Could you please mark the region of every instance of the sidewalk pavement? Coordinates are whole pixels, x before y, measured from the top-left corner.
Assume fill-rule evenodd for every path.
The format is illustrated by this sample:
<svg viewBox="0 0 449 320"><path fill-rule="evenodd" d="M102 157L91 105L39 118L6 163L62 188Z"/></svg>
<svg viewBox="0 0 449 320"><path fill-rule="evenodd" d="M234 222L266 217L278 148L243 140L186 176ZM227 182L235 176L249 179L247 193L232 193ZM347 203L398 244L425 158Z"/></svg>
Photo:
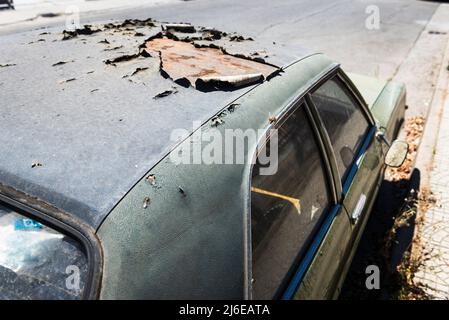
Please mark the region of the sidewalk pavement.
<svg viewBox="0 0 449 320"><path fill-rule="evenodd" d="M418 243L419 248L413 248L413 250L420 250L422 259L421 264L415 274L414 282L432 298L441 299L449 299L449 43L448 43L437 83L422 142L424 148L420 148L421 160L417 158L417 166L423 165L423 158L430 159L430 166L426 168L419 168L427 175L427 179L422 180L421 191L429 189L435 197L436 203L425 212L418 212L422 219L422 225L418 227L420 241Z"/></svg>

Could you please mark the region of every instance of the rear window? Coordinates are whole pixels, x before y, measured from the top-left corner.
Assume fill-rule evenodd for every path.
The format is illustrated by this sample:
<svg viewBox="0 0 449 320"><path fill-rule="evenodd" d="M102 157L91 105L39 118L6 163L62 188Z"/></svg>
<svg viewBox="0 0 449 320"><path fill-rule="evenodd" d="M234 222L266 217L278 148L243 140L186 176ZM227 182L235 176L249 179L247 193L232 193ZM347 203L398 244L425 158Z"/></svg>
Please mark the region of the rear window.
<svg viewBox="0 0 449 320"><path fill-rule="evenodd" d="M70 237L46 226L17 212L8 206L0 204L0 299L80 299L83 295L88 270L87 257L82 245Z"/></svg>

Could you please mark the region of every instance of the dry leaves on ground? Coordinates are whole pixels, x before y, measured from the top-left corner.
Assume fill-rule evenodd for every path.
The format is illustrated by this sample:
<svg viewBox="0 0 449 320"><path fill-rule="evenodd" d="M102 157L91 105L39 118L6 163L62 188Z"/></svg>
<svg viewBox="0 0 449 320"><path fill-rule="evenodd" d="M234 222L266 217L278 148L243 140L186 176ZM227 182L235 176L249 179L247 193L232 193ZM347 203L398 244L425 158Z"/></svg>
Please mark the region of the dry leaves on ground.
<svg viewBox="0 0 449 320"><path fill-rule="evenodd" d="M420 115L407 119L404 130L405 134L405 139L409 146L409 151L407 155L406 159L401 167L397 168L388 168L386 171L386 178L391 181L396 181L409 179L411 173L413 169L414 162L421 139L423 133L425 120L424 116Z"/></svg>

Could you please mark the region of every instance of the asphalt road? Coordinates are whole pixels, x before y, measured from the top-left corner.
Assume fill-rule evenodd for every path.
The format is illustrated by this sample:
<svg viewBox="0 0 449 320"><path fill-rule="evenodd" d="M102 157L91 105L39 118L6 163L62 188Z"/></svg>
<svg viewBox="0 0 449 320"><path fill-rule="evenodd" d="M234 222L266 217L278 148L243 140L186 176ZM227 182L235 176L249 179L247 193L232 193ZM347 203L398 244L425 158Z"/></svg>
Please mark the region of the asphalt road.
<svg viewBox="0 0 449 320"><path fill-rule="evenodd" d="M338 0L285 0L281 1L253 0L240 1L236 0L201 0L183 1L179 2L120 10L106 10L99 12L81 13L81 23L90 23L112 19L121 20L125 18L146 18L151 17L159 20L173 22L186 22L218 28L224 31L236 31L245 35L265 40L299 45L324 53L342 63L345 70L385 78L392 78L398 67L404 60L426 24L431 18L439 4L435 2L411 0ZM0 34L21 31L43 25L56 26L64 29L64 16L33 23L26 23L12 27L0 29ZM365 25L367 20L372 22L370 13L365 12L373 6L379 7L380 29L369 30Z"/></svg>
<svg viewBox="0 0 449 320"><path fill-rule="evenodd" d="M129 16L138 15L142 17L149 16L168 21L187 21L197 24L215 26L224 30L244 32L251 36L267 39L281 43L295 43L325 53L343 64L348 70L366 74L377 75L383 78L391 78L397 67L404 59L422 30L426 22L430 19L438 4L427 2L406 0L402 1L389 0L379 1L348 0L330 1L305 0L269 1L263 0L235 1L220 0L216 1L194 1L154 8L149 13L138 10L122 13ZM380 30L368 30L365 26L365 20L369 17L365 12L368 5L378 5L381 22Z"/></svg>

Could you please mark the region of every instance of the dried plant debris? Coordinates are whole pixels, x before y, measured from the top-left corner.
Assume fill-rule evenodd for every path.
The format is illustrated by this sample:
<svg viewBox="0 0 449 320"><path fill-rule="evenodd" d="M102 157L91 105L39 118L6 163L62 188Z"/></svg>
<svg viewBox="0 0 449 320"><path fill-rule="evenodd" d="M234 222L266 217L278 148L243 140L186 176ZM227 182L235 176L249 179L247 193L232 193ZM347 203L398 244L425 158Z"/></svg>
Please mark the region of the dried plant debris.
<svg viewBox="0 0 449 320"><path fill-rule="evenodd" d="M392 181L407 180L412 172L418 148L420 143L424 128L425 120L424 116L420 115L411 118L407 120L405 126L404 130L405 134L405 139L409 146L409 151L405 160L402 166L398 168L388 168L386 172L386 177Z"/></svg>
<svg viewBox="0 0 449 320"><path fill-rule="evenodd" d="M420 283L415 279L415 275L419 270L426 258L424 251L422 249L421 237L423 221L423 216L427 210L435 206L436 202L436 198L430 190L425 188L416 195L416 190L411 190L410 196L405 199L405 203L399 214L395 219L394 224L387 236L386 247L390 248L396 240L396 235L398 230L403 227L407 227L411 221L415 218L415 233L412 241L405 252L400 263L396 268L397 295L397 299L402 300L427 300L432 299Z"/></svg>
<svg viewBox="0 0 449 320"><path fill-rule="evenodd" d="M410 251L410 259L412 259L416 262L422 260L425 254L423 250L423 245L421 241L421 236L423 232L424 222L424 218L427 211L433 208L437 205L437 199L433 192L427 187L422 187L417 196L414 204L416 208L415 230L412 243L412 247Z"/></svg>
<svg viewBox="0 0 449 320"><path fill-rule="evenodd" d="M397 297L398 300L432 300L433 298L424 290L420 284L415 281L415 275L421 266L423 261L421 257L417 258L411 255L410 251L406 251L403 256L401 263L397 268L398 280L400 288Z"/></svg>
<svg viewBox="0 0 449 320"><path fill-rule="evenodd" d="M404 202L399 210L399 213L393 217L394 221L393 220L393 225L388 232L384 240L384 256L388 259L391 248L396 240L396 236L399 229L403 227L408 226L410 220L416 216L417 210L417 199L415 190L411 190L409 195L404 199Z"/></svg>

